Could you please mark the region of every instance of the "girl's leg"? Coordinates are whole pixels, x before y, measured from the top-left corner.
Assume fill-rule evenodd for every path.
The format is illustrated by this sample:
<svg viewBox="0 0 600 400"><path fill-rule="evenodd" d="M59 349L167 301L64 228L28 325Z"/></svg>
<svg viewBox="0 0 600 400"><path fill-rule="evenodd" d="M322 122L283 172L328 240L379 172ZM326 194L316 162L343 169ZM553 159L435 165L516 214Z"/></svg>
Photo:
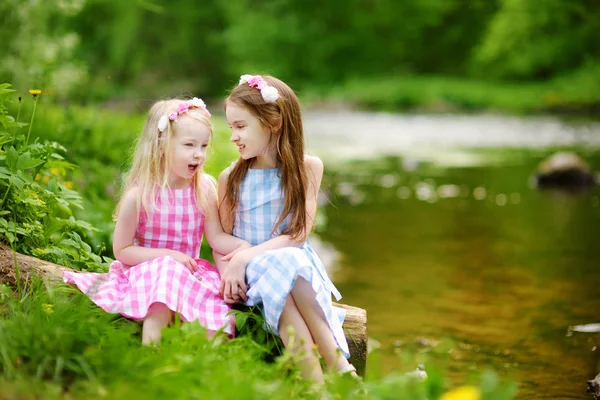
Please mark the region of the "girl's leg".
<svg viewBox="0 0 600 400"><path fill-rule="evenodd" d="M295 353L302 352L303 357L299 364L301 373L304 378L320 384L324 382L323 372L318 359L314 353L314 342L310 332L299 311L290 293L288 297L279 321L279 329L280 335L285 346L290 351ZM288 330L291 325L294 329L295 339L294 348L289 348L290 340Z"/></svg>
<svg viewBox="0 0 600 400"><path fill-rule="evenodd" d="M337 372L350 365L339 349L322 309L316 299L316 294L310 282L299 276L292 289L291 294L299 311L309 330L328 368Z"/></svg>
<svg viewBox="0 0 600 400"><path fill-rule="evenodd" d="M142 344L147 345L160 343L161 338L161 332L168 324L171 318L171 312L165 304L161 303L153 303L149 308L148 313L143 323L142 334Z"/></svg>

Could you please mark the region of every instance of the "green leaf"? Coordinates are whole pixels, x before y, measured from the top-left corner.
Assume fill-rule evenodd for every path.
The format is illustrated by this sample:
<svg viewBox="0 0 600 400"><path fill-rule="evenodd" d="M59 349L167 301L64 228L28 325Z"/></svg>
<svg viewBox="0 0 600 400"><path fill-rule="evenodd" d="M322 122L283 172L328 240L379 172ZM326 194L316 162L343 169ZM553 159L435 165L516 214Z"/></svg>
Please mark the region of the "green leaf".
<svg viewBox="0 0 600 400"><path fill-rule="evenodd" d="M3 167L0 167L0 178L2 178L6 179L6 178L10 179L11 175L12 175L9 170Z"/></svg>
<svg viewBox="0 0 600 400"><path fill-rule="evenodd" d="M26 204L31 204L31 205L39 207L39 206L43 205L43 204L40 199L36 198L29 197L22 200L22 202Z"/></svg>
<svg viewBox="0 0 600 400"><path fill-rule="evenodd" d="M6 231L5 233L8 240L11 245L16 239L16 238L11 231Z"/></svg>
<svg viewBox="0 0 600 400"><path fill-rule="evenodd" d="M16 173L17 176L25 182L29 182L29 183L33 182L33 177L32 175L27 173L23 170L17 170Z"/></svg>
<svg viewBox="0 0 600 400"><path fill-rule="evenodd" d="M13 137L8 132L2 131L4 132L0 132L0 146L13 141Z"/></svg>
<svg viewBox="0 0 600 400"><path fill-rule="evenodd" d="M16 172L17 168L18 155L17 151L14 146L11 146L7 152L6 161L6 162L8 166L12 172Z"/></svg>
<svg viewBox="0 0 600 400"><path fill-rule="evenodd" d="M65 239L61 240L60 244L66 246L71 246L75 248L80 248L80 246L78 243L71 239Z"/></svg>
<svg viewBox="0 0 600 400"><path fill-rule="evenodd" d="M245 325L247 321L248 315L247 313L238 313L236 316L236 326L238 330L241 330Z"/></svg>
<svg viewBox="0 0 600 400"><path fill-rule="evenodd" d="M56 205L57 208L63 213L68 215L72 215L72 211L68 206L68 205L62 202L58 202Z"/></svg>
<svg viewBox="0 0 600 400"><path fill-rule="evenodd" d="M5 84L0 84L0 95L11 93L16 91L12 89L8 89L11 87L11 84L7 83L3 83Z"/></svg>
<svg viewBox="0 0 600 400"><path fill-rule="evenodd" d="M0 115L0 122L5 129L14 125L15 120L12 116L8 115Z"/></svg>
<svg viewBox="0 0 600 400"><path fill-rule="evenodd" d="M32 168L37 166L45 162L44 160L36 159L32 159L31 157L31 153L29 152L25 152L18 157L17 163L16 165L18 170L24 170Z"/></svg>
<svg viewBox="0 0 600 400"><path fill-rule="evenodd" d="M21 189L25 186L26 182L18 175L12 175L8 177L10 181L16 188Z"/></svg>

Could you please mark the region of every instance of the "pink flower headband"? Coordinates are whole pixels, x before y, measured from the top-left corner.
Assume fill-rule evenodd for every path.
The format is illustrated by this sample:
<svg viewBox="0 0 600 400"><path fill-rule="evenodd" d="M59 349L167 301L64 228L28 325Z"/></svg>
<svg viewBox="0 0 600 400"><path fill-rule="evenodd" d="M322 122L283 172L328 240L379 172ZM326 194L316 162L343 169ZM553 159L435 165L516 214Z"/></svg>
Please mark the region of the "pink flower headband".
<svg viewBox="0 0 600 400"><path fill-rule="evenodd" d="M271 86L259 75L250 75L246 74L241 76L239 81L238 86L242 85L246 83L251 87L259 89L263 98L267 102L275 102L279 97L278 91L275 87Z"/></svg>
<svg viewBox="0 0 600 400"><path fill-rule="evenodd" d="M158 122L157 126L160 133L164 132L167 127L169 120L173 121L177 121L179 115L185 114L189 109L196 108L202 108L207 114L209 118L211 115L202 99L195 97L193 99L179 103L176 111L171 112L165 115L162 115Z"/></svg>

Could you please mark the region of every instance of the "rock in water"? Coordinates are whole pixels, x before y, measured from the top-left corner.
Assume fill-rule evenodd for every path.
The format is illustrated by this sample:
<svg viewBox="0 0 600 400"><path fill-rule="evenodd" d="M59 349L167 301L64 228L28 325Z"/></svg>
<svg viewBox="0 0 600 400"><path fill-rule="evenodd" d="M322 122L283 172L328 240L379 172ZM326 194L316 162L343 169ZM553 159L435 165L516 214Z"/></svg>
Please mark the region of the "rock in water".
<svg viewBox="0 0 600 400"><path fill-rule="evenodd" d="M535 173L535 183L537 187L558 187L573 188L593 186L596 182L595 176L589 165L585 162L576 154L569 152L558 152L542 161L538 166Z"/></svg>
<svg viewBox="0 0 600 400"><path fill-rule="evenodd" d="M595 400L600 400L600 374L599 374L592 380L588 380L587 382L588 386L587 391L589 393L593 396Z"/></svg>

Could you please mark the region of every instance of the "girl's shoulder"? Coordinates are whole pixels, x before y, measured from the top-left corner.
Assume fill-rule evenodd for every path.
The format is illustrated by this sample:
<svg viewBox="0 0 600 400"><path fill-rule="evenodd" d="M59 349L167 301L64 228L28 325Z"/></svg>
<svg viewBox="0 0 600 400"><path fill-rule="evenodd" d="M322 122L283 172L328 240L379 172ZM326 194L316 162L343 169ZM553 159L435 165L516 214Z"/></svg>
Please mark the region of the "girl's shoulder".
<svg viewBox="0 0 600 400"><path fill-rule="evenodd" d="M316 176L322 176L323 174L324 169L324 165L322 161L319 157L312 155L310 155L306 154L304 158L306 169Z"/></svg>
<svg viewBox="0 0 600 400"><path fill-rule="evenodd" d="M203 172L202 188L207 197L207 198L212 199L210 198L216 197L217 189L217 182L215 178L211 175Z"/></svg>
<svg viewBox="0 0 600 400"><path fill-rule="evenodd" d="M229 176L235 165L235 162L233 162L220 173L218 177L218 183L221 184L226 183L229 177Z"/></svg>
<svg viewBox="0 0 600 400"><path fill-rule="evenodd" d="M205 189L211 189L215 187L216 187L217 181L212 175L205 173L203 173L203 180L202 184L203 184Z"/></svg>
<svg viewBox="0 0 600 400"><path fill-rule="evenodd" d="M125 203L137 202L141 195L141 188L137 186L133 186L129 188L122 194L122 202Z"/></svg>
<svg viewBox="0 0 600 400"><path fill-rule="evenodd" d="M117 218L124 215L129 214L134 214L139 212L139 208L140 188L135 186L128 189L123 193L120 201L118 207L118 213Z"/></svg>

